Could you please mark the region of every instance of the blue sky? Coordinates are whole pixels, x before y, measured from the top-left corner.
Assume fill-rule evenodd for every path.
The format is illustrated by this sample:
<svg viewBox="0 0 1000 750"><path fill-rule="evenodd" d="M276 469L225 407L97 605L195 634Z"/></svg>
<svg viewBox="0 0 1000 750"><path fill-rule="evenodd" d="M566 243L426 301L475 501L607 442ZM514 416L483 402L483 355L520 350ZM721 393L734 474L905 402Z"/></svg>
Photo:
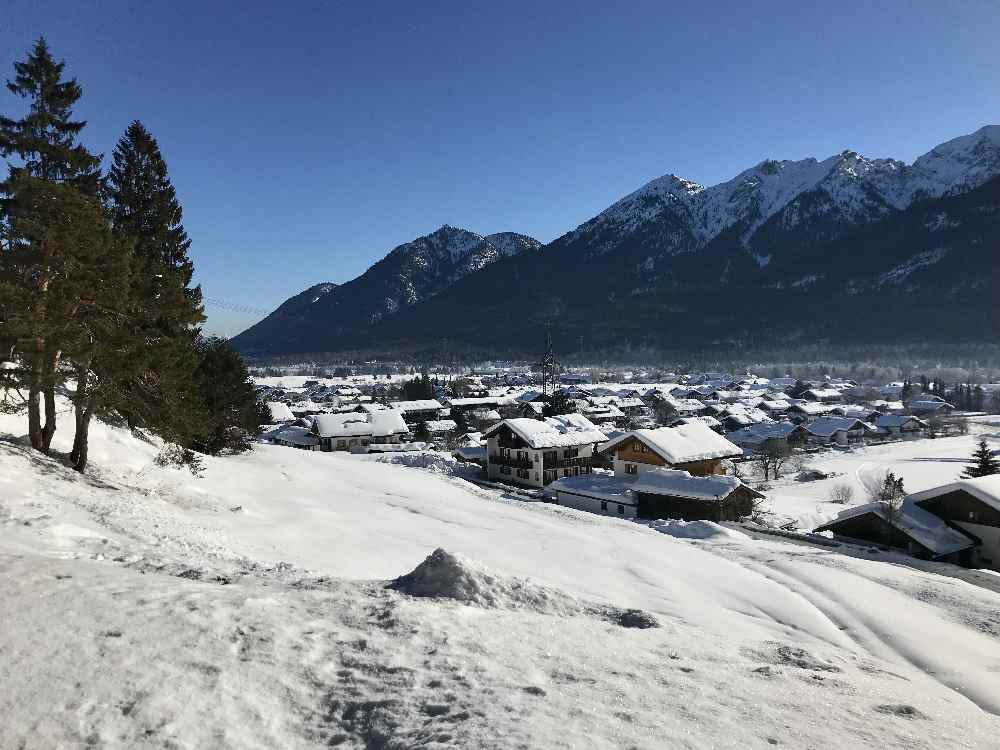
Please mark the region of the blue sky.
<svg viewBox="0 0 1000 750"><path fill-rule="evenodd" d="M797 2L676 4L660 2L486 3L286 2L6 2L0 27L0 72L5 78L41 33L85 89L78 112L90 122L82 137L90 148L108 154L130 120L138 117L158 139L184 207L198 279L209 300L266 311L316 281L349 281L394 246L448 223L484 233L513 229L549 242L654 177L671 172L710 185L766 158L825 157L850 147L867 155L911 159L942 141L1000 120L999 3L986 0L813 4ZM232 335L261 316L210 304L208 330ZM0 103L6 112L21 113L22 103L3 92Z"/></svg>

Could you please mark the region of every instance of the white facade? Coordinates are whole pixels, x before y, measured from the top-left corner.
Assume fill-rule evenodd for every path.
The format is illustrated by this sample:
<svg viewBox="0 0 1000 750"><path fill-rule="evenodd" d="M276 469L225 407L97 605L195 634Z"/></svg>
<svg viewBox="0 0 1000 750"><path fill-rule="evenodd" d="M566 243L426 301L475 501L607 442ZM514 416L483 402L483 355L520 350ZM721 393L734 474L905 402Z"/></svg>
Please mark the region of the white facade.
<svg viewBox="0 0 1000 750"><path fill-rule="evenodd" d="M637 518L637 507L634 500L629 496L613 497L602 497L558 489L556 492L557 504L564 506L599 514L628 518Z"/></svg>
<svg viewBox="0 0 1000 750"><path fill-rule="evenodd" d="M574 476L590 472L590 466L559 466L563 462L571 462L575 459L585 459L593 457L593 444L579 446L539 449L524 448L518 449L500 448L498 435L494 434L487 439L487 475L489 479L519 484L534 487L542 487L555 480L567 476Z"/></svg>
<svg viewBox="0 0 1000 750"><path fill-rule="evenodd" d="M1000 528L996 527L962 521L953 521L954 524L974 535L981 540L981 545L977 546L976 553L977 559L973 564L982 567L990 567L1000 571Z"/></svg>

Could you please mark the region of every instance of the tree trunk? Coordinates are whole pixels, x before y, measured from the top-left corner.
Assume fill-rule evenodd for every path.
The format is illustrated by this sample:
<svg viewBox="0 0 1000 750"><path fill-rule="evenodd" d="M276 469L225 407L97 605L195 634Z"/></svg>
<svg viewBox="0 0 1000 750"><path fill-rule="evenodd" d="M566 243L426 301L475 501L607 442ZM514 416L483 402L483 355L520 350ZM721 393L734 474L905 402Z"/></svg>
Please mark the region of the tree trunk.
<svg viewBox="0 0 1000 750"><path fill-rule="evenodd" d="M45 423L42 429L42 449L45 454L49 452L52 439L56 430L56 416L55 387L56 371L58 366L59 352L47 351L43 364L45 369L43 373L43 392L45 419Z"/></svg>
<svg viewBox="0 0 1000 750"><path fill-rule="evenodd" d="M93 412L92 408L88 406L77 420L77 430L74 443L73 469L83 474L87 466L88 456L89 428Z"/></svg>
<svg viewBox="0 0 1000 750"><path fill-rule="evenodd" d="M91 401L88 393L89 379L89 371L87 366L81 365L77 367L77 388L74 400L74 409L75 429L73 446L70 455L70 461L75 469L82 472L86 465L87 444L89 432L89 414L92 410ZM82 455L82 465L79 463Z"/></svg>
<svg viewBox="0 0 1000 750"><path fill-rule="evenodd" d="M56 408L54 390L54 385L46 385L43 391L45 423L41 431L41 440L42 438L41 450L46 453L49 453L50 447L56 428Z"/></svg>
<svg viewBox="0 0 1000 750"><path fill-rule="evenodd" d="M28 408L29 437L32 448L39 451L43 451L42 444L42 432L40 402L39 398L40 391L33 381L29 388L28 400L27 404Z"/></svg>

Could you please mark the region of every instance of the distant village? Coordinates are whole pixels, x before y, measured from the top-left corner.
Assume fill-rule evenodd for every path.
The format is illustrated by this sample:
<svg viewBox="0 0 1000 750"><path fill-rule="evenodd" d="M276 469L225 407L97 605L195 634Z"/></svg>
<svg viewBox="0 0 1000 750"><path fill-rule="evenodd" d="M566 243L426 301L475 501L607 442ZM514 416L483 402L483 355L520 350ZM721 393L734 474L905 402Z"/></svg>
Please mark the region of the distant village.
<svg viewBox="0 0 1000 750"><path fill-rule="evenodd" d="M502 363L458 375L380 376L338 371L335 377L272 376L258 378L258 392L270 418L257 440L294 449L358 454L445 451L469 466L469 479L572 508L629 519L734 522L757 521L769 481L801 468L804 455L896 441L911 441L967 433L967 419L1000 401L1000 385L959 385L950 390L937 381L893 382L876 386L845 379L800 380L792 376L769 378L713 372L674 374L653 383L615 373L596 379L581 372L556 372L552 362L533 368L516 368ZM903 549L917 557L987 567L1000 565L1000 476L967 479L933 492L852 506L816 532Z"/></svg>

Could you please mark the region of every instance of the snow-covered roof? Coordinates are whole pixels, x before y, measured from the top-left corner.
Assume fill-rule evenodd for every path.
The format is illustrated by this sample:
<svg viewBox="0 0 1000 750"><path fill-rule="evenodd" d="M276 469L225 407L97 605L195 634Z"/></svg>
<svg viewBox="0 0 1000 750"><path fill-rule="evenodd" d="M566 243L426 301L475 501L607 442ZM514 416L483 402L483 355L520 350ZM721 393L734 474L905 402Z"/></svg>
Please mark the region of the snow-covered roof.
<svg viewBox="0 0 1000 750"><path fill-rule="evenodd" d="M355 412L335 414L316 414L313 420L312 430L314 434L321 438L340 437L353 437L373 434L366 413Z"/></svg>
<svg viewBox="0 0 1000 750"><path fill-rule="evenodd" d="M786 411L791 405L787 400L762 400L758 407L758 408L773 411Z"/></svg>
<svg viewBox="0 0 1000 750"><path fill-rule="evenodd" d="M401 413L421 411L440 410L444 408L442 404L435 399L422 399L418 400L400 401L390 403L391 408Z"/></svg>
<svg viewBox="0 0 1000 750"><path fill-rule="evenodd" d="M964 491L1000 512L1000 474L970 479L964 479L909 495L909 499L918 504L939 496L956 491Z"/></svg>
<svg viewBox="0 0 1000 750"><path fill-rule="evenodd" d="M701 476L693 476L686 471L667 469L653 469L639 473L638 478L630 483L633 491L654 494L668 495L703 500L721 501L741 486L745 486L740 480L734 477L717 475ZM753 490L749 490L759 496L763 496Z"/></svg>
<svg viewBox="0 0 1000 750"><path fill-rule="evenodd" d="M741 449L700 421L693 421L682 425L652 429L641 429L627 433L601 447L602 452L611 451L630 438L636 438L653 450L670 464L686 463L694 461L733 457L742 455Z"/></svg>
<svg viewBox="0 0 1000 750"><path fill-rule="evenodd" d="M483 432L483 437L489 437L505 424L531 447L536 449L558 447L565 447L605 442L608 437L584 416L579 414L567 414L538 420L529 418L517 418L504 420Z"/></svg>
<svg viewBox="0 0 1000 750"><path fill-rule="evenodd" d="M265 404L269 412L270 420L272 423L283 422L290 422L295 420L295 417L288 405L282 402L274 401L270 401Z"/></svg>
<svg viewBox="0 0 1000 750"><path fill-rule="evenodd" d="M839 390L831 388L816 388L814 389L810 389L805 392L805 395L810 395L814 398L818 399L831 398L837 398L841 397L841 393Z"/></svg>
<svg viewBox="0 0 1000 750"><path fill-rule="evenodd" d="M631 484L623 480L604 474L584 474L577 476L568 476L559 479L549 485L549 489L556 492L563 492L571 494L577 494L615 502L634 505L635 501L631 496Z"/></svg>
<svg viewBox="0 0 1000 750"><path fill-rule="evenodd" d="M339 437L352 437L368 435L381 437L408 433L408 428L400 413L389 408L364 413L354 412L335 414L319 414L314 417L312 432L322 438Z"/></svg>
<svg viewBox="0 0 1000 750"><path fill-rule="evenodd" d="M911 496L905 499L898 513L890 513L884 503L871 503L853 507L840 512L835 518L814 530L818 532L827 530L836 531L835 527L841 522L871 513L878 516L916 541L937 556L946 555L973 546L973 542L970 538L948 525L944 520L917 505Z"/></svg>
<svg viewBox="0 0 1000 750"><path fill-rule="evenodd" d="M442 420L429 420L425 422L428 431L433 432L446 432L455 430L457 426L455 421L448 419Z"/></svg>
<svg viewBox="0 0 1000 750"><path fill-rule="evenodd" d="M900 427L912 421L917 423L921 426L927 427L927 423L917 417L911 415L897 414L879 415L875 421L876 426L880 428Z"/></svg>
<svg viewBox="0 0 1000 750"><path fill-rule="evenodd" d="M726 438L732 442L741 445L756 445L764 442L769 439L785 439L796 430L802 428L798 425L788 422L778 422L776 423L760 423L752 425L727 433Z"/></svg>
<svg viewBox="0 0 1000 750"><path fill-rule="evenodd" d="M826 414L830 412L834 407L828 404L823 404L815 402L805 402L803 403L793 403L789 410L794 410L810 416Z"/></svg>
<svg viewBox="0 0 1000 750"><path fill-rule="evenodd" d="M805 426L805 428L809 433L819 437L829 437L840 431L852 430L860 427L863 431L870 432L873 428L869 425L856 418L842 417L822 417Z"/></svg>
<svg viewBox="0 0 1000 750"><path fill-rule="evenodd" d="M449 399L445 402L447 406L456 407L496 406L514 403L515 399L505 396L491 396L489 397L479 397L453 398Z"/></svg>
<svg viewBox="0 0 1000 750"><path fill-rule="evenodd" d="M409 429L400 413L394 410L384 410L369 414L369 419L371 426L373 436L380 437L407 433Z"/></svg>
<svg viewBox="0 0 1000 750"><path fill-rule="evenodd" d="M299 445L314 446L318 444L319 438L310 432L308 428L295 425L289 425L280 427L266 434L267 439L274 441L279 441L295 445Z"/></svg>

